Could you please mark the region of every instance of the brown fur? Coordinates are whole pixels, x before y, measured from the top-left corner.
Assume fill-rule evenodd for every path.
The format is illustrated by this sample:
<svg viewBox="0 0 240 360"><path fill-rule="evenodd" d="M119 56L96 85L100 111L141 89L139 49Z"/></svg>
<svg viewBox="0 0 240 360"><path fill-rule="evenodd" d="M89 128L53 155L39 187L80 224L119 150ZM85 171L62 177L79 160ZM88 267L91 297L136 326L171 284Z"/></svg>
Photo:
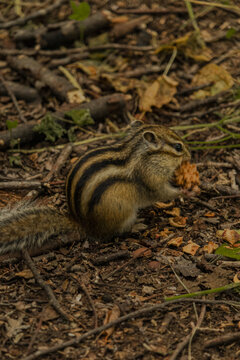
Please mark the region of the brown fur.
<svg viewBox="0 0 240 360"><path fill-rule="evenodd" d="M49 237L70 230L79 226L88 236L96 238L108 238L130 229L136 218L138 209L148 206L157 201L166 201L171 200L178 196L179 190L170 184L175 170L180 166L182 162L190 158L189 152L179 136L169 129L159 125L145 125L137 120L132 125L128 135L125 139L116 144L92 150L82 156L74 165L67 178L66 191L70 213L73 220L49 208L25 207L20 207L12 211L4 211L0 218L0 254L9 253L26 248L41 247L49 241Z"/></svg>

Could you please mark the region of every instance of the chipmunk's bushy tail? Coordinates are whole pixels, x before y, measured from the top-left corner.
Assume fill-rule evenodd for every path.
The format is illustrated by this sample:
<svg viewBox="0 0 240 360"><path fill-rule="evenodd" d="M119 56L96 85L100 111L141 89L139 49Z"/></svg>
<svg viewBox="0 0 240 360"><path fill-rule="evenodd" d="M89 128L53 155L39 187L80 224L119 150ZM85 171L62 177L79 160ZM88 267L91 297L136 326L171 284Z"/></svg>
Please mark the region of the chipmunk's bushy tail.
<svg viewBox="0 0 240 360"><path fill-rule="evenodd" d="M59 213L55 210L49 207L37 207L30 205L26 205L12 209L6 208L0 212L0 255L17 252L26 249L38 248L46 245L50 236L67 232L77 228L76 224L66 216Z"/></svg>

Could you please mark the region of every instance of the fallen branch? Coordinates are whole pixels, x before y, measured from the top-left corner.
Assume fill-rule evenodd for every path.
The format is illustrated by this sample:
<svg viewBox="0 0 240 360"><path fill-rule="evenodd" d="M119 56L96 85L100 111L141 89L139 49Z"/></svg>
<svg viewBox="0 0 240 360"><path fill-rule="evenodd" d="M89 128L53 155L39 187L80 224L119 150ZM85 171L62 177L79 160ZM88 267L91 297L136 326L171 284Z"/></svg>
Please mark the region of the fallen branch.
<svg viewBox="0 0 240 360"><path fill-rule="evenodd" d="M5 81L5 83L7 86L15 96L18 99L22 99L28 102L40 102L41 99L38 93L34 88L10 81ZM8 92L4 86L0 84L0 95L6 96L7 94L8 96Z"/></svg>
<svg viewBox="0 0 240 360"><path fill-rule="evenodd" d="M112 113L119 114L119 115L125 111L126 107L126 103L125 96L119 93L114 94L105 96L98 98L100 99L93 100L87 103L82 104L73 108L77 110L80 109L89 109L92 118L97 122L102 120L110 114ZM0 151L9 147L12 139L20 139L20 144L32 142L34 140L36 141L37 138L42 138L38 133L34 131L34 127L38 124L36 122L31 121L27 123L19 125L11 131L11 132L7 130L0 132ZM57 119L66 117L64 112L56 112L51 115ZM62 125L67 124L61 122ZM57 148L61 148L65 146L61 146ZM22 149L19 151L22 152Z"/></svg>
<svg viewBox="0 0 240 360"><path fill-rule="evenodd" d="M205 342L204 347L205 349L211 347L215 347L220 345L229 344L233 342L238 341L240 340L240 331L239 331L235 333L231 333L224 335L220 336L211 340Z"/></svg>
<svg viewBox="0 0 240 360"><path fill-rule="evenodd" d="M82 96L78 89L77 89L64 77L57 75L46 67L42 66L39 62L30 57L26 56L18 57L12 57L8 56L7 59L8 63L12 68L16 70L23 76L31 77L36 80L41 81L45 86L49 87L52 91L60 100L68 102L72 102L72 98L74 97L75 102L81 102Z"/></svg>
<svg viewBox="0 0 240 360"><path fill-rule="evenodd" d="M17 33L14 38L16 43L21 44L23 48L25 45L33 47L37 45L44 49L48 48L53 49L58 48L64 45L68 45L81 38L81 36L86 37L93 34L99 33L111 24L110 20L101 12L98 12L93 15L82 21L66 21L60 24L57 29L42 27L34 31L30 30L22 30Z"/></svg>

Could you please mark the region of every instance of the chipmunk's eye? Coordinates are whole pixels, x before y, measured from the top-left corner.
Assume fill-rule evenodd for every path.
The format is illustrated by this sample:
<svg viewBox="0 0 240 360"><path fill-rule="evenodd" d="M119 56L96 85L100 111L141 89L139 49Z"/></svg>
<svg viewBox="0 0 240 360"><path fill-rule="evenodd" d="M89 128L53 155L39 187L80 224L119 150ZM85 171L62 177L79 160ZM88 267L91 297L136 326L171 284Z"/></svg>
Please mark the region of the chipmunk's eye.
<svg viewBox="0 0 240 360"><path fill-rule="evenodd" d="M183 147L181 143L175 143L174 145L173 143L173 147L177 152L181 152L183 149Z"/></svg>

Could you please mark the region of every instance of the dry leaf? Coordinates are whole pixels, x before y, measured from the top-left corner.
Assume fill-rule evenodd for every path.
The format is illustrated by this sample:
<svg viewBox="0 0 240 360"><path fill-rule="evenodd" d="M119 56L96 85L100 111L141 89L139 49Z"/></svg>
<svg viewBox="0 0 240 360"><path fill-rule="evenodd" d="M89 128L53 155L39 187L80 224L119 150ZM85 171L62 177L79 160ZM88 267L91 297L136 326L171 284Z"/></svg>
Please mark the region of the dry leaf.
<svg viewBox="0 0 240 360"><path fill-rule="evenodd" d="M232 245L239 241L240 241L240 235L237 231L228 229L225 230L221 233L217 232L217 234L221 236L222 239L226 241Z"/></svg>
<svg viewBox="0 0 240 360"><path fill-rule="evenodd" d="M51 320L55 319L59 317L59 314L53 309L51 305L47 305L47 306L44 310L42 316L42 320L46 322L50 320Z"/></svg>
<svg viewBox="0 0 240 360"><path fill-rule="evenodd" d="M78 157L73 157L70 161L71 164L73 164L80 158Z"/></svg>
<svg viewBox="0 0 240 360"><path fill-rule="evenodd" d="M17 319L11 318L7 316L6 317L7 322L5 326L6 326L6 335L7 337L12 339L15 344L18 343L24 334L24 330L28 329L31 326L29 325L23 325L22 322L23 324L24 313L21 313Z"/></svg>
<svg viewBox="0 0 240 360"><path fill-rule="evenodd" d="M123 16L119 16L112 18L111 22L113 23L111 24L118 24L127 22L129 19L129 17L125 15Z"/></svg>
<svg viewBox="0 0 240 360"><path fill-rule="evenodd" d="M238 274L235 274L233 281L235 283L240 283L240 279L238 278Z"/></svg>
<svg viewBox="0 0 240 360"><path fill-rule="evenodd" d="M73 89L75 90L68 91L67 96L68 100L70 104L80 104L86 101L86 99L84 95L81 90L77 89Z"/></svg>
<svg viewBox="0 0 240 360"><path fill-rule="evenodd" d="M167 244L170 245L172 245L178 247L182 244L183 240L183 237L177 237L175 238L174 238L170 240L169 240Z"/></svg>
<svg viewBox="0 0 240 360"><path fill-rule="evenodd" d="M208 212L203 215L206 217L214 217L217 215L213 212Z"/></svg>
<svg viewBox="0 0 240 360"><path fill-rule="evenodd" d="M26 269L22 271L15 274L16 276L21 277L27 279L33 278L33 274L31 270L30 269Z"/></svg>
<svg viewBox="0 0 240 360"><path fill-rule="evenodd" d="M139 81L138 79L133 79L135 78L129 79L131 78L125 78L121 76L117 77L115 75L109 74L102 74L101 76L102 78L107 80L114 88L117 91L125 93L129 91L130 90L137 88L138 89L144 85L144 83Z"/></svg>
<svg viewBox="0 0 240 360"><path fill-rule="evenodd" d="M210 242L203 247L203 251L208 253L209 254L215 253L214 252L218 247L219 246L215 243L211 241L208 241Z"/></svg>
<svg viewBox="0 0 240 360"><path fill-rule="evenodd" d="M172 101L173 97L177 90L176 89L178 83L172 79L164 75L157 78L154 82L147 86L147 87L143 93L142 88L138 89L140 99L139 104L139 109L142 111L151 111L152 106L160 108L165 104L167 104Z"/></svg>
<svg viewBox="0 0 240 360"><path fill-rule="evenodd" d="M166 237L172 234L172 230L171 232L168 228L164 228L164 230L162 230L159 234L159 236L164 237Z"/></svg>
<svg viewBox="0 0 240 360"><path fill-rule="evenodd" d="M226 71L224 67L211 63L202 68L194 77L192 81L192 86L197 86L208 83L214 83L211 86L204 89L199 90L192 95L192 99L202 99L206 97L215 95L222 91L230 89L234 83L232 76Z"/></svg>
<svg viewBox="0 0 240 360"><path fill-rule="evenodd" d="M88 75L91 76L96 76L98 72L98 69L94 66L89 64L85 64L82 62L78 62L77 65L78 69L79 68Z"/></svg>
<svg viewBox="0 0 240 360"><path fill-rule="evenodd" d="M195 255L200 246L190 240L187 245L182 248L182 250L186 253L191 255Z"/></svg>
<svg viewBox="0 0 240 360"><path fill-rule="evenodd" d="M188 47L184 50L184 54L189 57L195 60L196 61L209 61L211 60L213 55L211 49L207 47L202 48L200 47L198 47L192 46Z"/></svg>
<svg viewBox="0 0 240 360"><path fill-rule="evenodd" d="M160 202L156 202L154 205L158 208L163 209L161 208L166 208L170 207L175 203L172 201L168 203Z"/></svg>
<svg viewBox="0 0 240 360"><path fill-rule="evenodd" d="M148 267L152 270L158 270L160 267L160 262L156 261L151 261L150 263L149 261Z"/></svg>
<svg viewBox="0 0 240 360"><path fill-rule="evenodd" d="M108 311L104 320L104 325L108 324L108 323L113 321L119 318L120 314L120 310L118 306L116 305L114 305L112 309ZM106 333L106 338L107 338L113 333L114 329L114 327L112 327L104 331L105 335Z"/></svg>
<svg viewBox="0 0 240 360"><path fill-rule="evenodd" d="M189 217L176 216L178 217L170 218L169 217L169 222L171 226L182 228L186 226L186 222L188 218Z"/></svg>
<svg viewBox="0 0 240 360"><path fill-rule="evenodd" d="M164 211L165 213L173 216L178 217L180 216L180 208L177 208L175 207L171 210L166 210Z"/></svg>
<svg viewBox="0 0 240 360"><path fill-rule="evenodd" d="M150 256L152 252L151 251L151 250L145 247L141 247L143 248L140 248L136 250L132 253L133 258L136 258L142 256Z"/></svg>

